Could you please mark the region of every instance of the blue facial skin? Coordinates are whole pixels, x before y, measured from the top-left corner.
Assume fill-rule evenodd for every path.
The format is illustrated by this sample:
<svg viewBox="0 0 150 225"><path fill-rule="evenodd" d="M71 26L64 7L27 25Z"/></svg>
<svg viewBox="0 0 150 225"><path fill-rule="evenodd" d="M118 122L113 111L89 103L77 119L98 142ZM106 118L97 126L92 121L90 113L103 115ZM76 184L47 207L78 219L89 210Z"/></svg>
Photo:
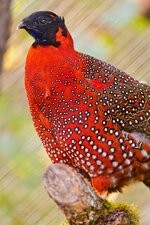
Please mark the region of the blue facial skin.
<svg viewBox="0 0 150 225"><path fill-rule="evenodd" d="M41 33L37 32L39 31L28 29L25 30L38 42L41 43L46 43L47 41L46 39L42 39L44 38L39 36L41 36Z"/></svg>
<svg viewBox="0 0 150 225"><path fill-rule="evenodd" d="M39 39L37 33L38 32L34 32L36 31L30 29L26 29L26 30L35 40Z"/></svg>

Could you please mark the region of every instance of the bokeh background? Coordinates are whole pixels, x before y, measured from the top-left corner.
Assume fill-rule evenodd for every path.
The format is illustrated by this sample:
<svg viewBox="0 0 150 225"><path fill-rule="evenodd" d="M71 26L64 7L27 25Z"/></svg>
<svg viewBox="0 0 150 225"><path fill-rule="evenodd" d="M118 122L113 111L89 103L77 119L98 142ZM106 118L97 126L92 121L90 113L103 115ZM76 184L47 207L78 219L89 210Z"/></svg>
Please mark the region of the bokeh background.
<svg viewBox="0 0 150 225"><path fill-rule="evenodd" d="M76 49L107 61L125 71L139 80L143 80L150 83L150 0L44 0L32 0L28 1L22 0L0 0L0 64L0 71L2 66L2 71L0 75L0 225L58 225L62 223L64 218L61 212L52 200L50 200L42 184L42 176L47 166L50 162L33 127L28 107L24 86L24 67L26 55L29 47L34 40L23 31L16 31L16 26L24 17L37 10L50 10L64 17L67 25L74 39ZM124 193L114 197L116 201L124 201L137 204L140 209L141 225L150 225L150 191L142 184L136 183L124 189ZM5 52L3 60L2 59L4 51Z"/></svg>

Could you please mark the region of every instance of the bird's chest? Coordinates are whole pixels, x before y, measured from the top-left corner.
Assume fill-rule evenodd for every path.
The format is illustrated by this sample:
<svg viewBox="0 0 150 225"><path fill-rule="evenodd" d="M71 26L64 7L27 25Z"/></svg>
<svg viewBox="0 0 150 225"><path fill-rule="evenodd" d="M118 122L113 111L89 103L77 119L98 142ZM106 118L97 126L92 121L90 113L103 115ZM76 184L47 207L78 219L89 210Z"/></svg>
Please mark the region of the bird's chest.
<svg viewBox="0 0 150 225"><path fill-rule="evenodd" d="M66 63L61 62L61 63L54 64L44 68L32 68L32 70L26 70L26 77L25 81L27 93L28 98L31 112L35 125L37 124L39 128L45 124L45 128L51 129L55 134L61 134L65 132L60 129L66 129L67 125L76 127L78 125L79 127L85 123L90 115L94 113L94 107L96 100L96 96L93 95L90 90L86 89L85 85L82 84L82 75L80 71L76 71L76 68L72 67Z"/></svg>
<svg viewBox="0 0 150 225"><path fill-rule="evenodd" d="M103 114L98 109L97 95L89 88L85 81L83 83L82 74L79 70L66 64L61 63L48 68L26 70L26 88L31 112L35 127L45 147L53 150L57 148L57 152L62 148L64 153L65 152L69 153L69 157L76 159L82 158L77 162L84 163L83 158L90 155L89 151L96 151L97 147L96 144L99 132L99 127L103 122ZM85 141L85 134L89 134L87 139Z"/></svg>

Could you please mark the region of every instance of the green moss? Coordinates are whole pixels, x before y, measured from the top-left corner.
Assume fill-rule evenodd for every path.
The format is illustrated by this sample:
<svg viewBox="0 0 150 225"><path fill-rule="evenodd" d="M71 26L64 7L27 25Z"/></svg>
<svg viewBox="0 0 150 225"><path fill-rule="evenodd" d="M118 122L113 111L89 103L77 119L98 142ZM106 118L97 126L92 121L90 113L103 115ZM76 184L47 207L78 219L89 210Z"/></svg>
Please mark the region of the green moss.
<svg viewBox="0 0 150 225"><path fill-rule="evenodd" d="M129 220L130 220L130 224L133 225L139 225L139 212L137 206L133 205L130 205L126 203L120 203L104 201L103 206L103 207L100 211L101 214L106 217L113 213L117 212L118 211L125 211L127 215L127 220L121 225L128 225ZM97 224L100 225L102 224Z"/></svg>
<svg viewBox="0 0 150 225"><path fill-rule="evenodd" d="M124 213L123 220L121 224L122 225L129 225L130 222L130 225L139 225L139 215L137 207L135 205L131 205L124 203L117 203L109 202L104 200L103 203L99 203L101 204L101 208L97 210L96 210L93 208L89 208L86 213L86 211L72 218L71 224L79 224L80 221L88 221L88 224L91 225L103 225L107 224L107 222L106 222L108 218L114 217L116 219L118 214L120 213ZM61 225L68 225L70 224L66 221ZM92 219L93 216L93 220L89 219L89 214ZM108 221L108 224L111 220L111 218L110 221Z"/></svg>
<svg viewBox="0 0 150 225"><path fill-rule="evenodd" d="M139 211L137 206L132 204L132 205L125 203L118 203L115 202L111 203L113 209L122 210L126 211L130 217L131 219L132 224L136 225L140 225ZM122 225L124 225L123 223Z"/></svg>

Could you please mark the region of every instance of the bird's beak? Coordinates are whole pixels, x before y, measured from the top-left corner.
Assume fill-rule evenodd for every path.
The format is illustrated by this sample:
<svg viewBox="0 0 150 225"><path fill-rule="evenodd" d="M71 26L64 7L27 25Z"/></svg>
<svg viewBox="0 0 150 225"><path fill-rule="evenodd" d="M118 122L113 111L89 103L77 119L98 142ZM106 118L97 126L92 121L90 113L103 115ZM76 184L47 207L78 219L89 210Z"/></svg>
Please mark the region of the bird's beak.
<svg viewBox="0 0 150 225"><path fill-rule="evenodd" d="M27 26L24 21L21 21L17 26L16 30L23 29L27 28Z"/></svg>

